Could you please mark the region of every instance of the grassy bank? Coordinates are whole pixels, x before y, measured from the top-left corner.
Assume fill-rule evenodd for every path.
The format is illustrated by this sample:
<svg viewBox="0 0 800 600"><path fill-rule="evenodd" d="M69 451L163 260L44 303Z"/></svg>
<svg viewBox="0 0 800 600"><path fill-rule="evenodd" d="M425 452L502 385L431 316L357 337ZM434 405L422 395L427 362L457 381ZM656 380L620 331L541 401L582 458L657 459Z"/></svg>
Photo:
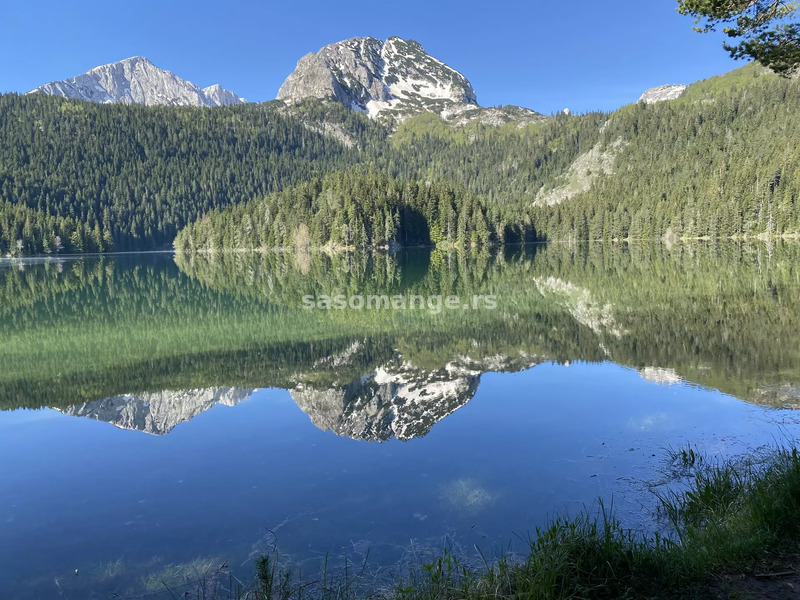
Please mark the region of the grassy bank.
<svg viewBox="0 0 800 600"><path fill-rule="evenodd" d="M390 589L370 590L359 567L333 579L324 572L318 580L302 583L296 575L278 566L277 557L262 557L257 563L254 583L231 587L215 584L213 592L198 593L197 598L240 598L279 600L318 598L329 600L353 600L357 598L396 598L415 600L522 598L528 599L707 598L794 598L800 591L800 454L797 449L779 451L764 461L714 465L688 449L673 453L674 466L692 481L686 490L661 497L661 512L669 524L669 534L644 536L624 529L603 506L596 515L556 520L547 529L538 530L530 543L530 553L521 560L503 559L492 564L486 561L481 569L465 566L458 556L448 551L410 575L404 582Z"/></svg>
<svg viewBox="0 0 800 600"><path fill-rule="evenodd" d="M693 483L687 491L662 498L662 509L671 526L672 536L642 536L626 530L604 509L595 517L585 516L572 520L558 520L545 530L538 531L527 559L520 563L500 562L479 575L461 571L456 578L449 575L447 562L434 564L429 581L413 596L420 598L688 598L711 598L782 597L779 590L788 583L797 582L797 552L800 547L800 454L795 450L779 452L765 464L707 465L691 451L676 453L675 460L692 471Z"/></svg>

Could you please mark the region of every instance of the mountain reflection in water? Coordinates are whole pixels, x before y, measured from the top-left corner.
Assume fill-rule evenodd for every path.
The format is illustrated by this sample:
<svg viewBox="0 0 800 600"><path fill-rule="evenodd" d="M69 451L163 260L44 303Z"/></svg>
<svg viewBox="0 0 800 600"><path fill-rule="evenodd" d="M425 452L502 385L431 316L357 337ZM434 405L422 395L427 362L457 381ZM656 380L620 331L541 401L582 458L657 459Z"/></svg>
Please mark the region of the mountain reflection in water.
<svg viewBox="0 0 800 600"><path fill-rule="evenodd" d="M396 254L248 254L181 256L153 254L51 261L0 261L0 453L5 465L0 481L0 529L8 552L0 563L0 579L20 591L19 598L141 596L162 591L161 580L181 592L198 573L227 562L244 571L279 537L281 555L314 573L327 555L340 560L369 556L378 569L451 543L467 549L499 547L560 511L582 510L600 497L611 500L625 524L651 524L652 492L671 480L661 472L666 448L685 445L727 456L753 451L797 429L785 407L800 407L800 245L686 244L673 246L541 246L486 253L407 252ZM496 296L495 310L303 310L303 296L340 295Z"/></svg>
<svg viewBox="0 0 800 600"><path fill-rule="evenodd" d="M720 390L749 402L786 406L798 405L800 306L798 245L697 244L673 247L546 246L475 255L417 252L394 255L316 255L258 254L122 257L114 259L21 263L0 270L3 373L0 377L1 408L52 406L67 414L98 419L120 427L162 435L218 403L235 405L257 388L284 387L317 427L360 440L409 439L427 434L435 423L472 399L484 372L524 370L542 362L609 361L636 368L644 379L666 384L684 381ZM357 294L455 295L463 298L490 293L498 297L497 310L446 311L302 310L300 300L305 295Z"/></svg>

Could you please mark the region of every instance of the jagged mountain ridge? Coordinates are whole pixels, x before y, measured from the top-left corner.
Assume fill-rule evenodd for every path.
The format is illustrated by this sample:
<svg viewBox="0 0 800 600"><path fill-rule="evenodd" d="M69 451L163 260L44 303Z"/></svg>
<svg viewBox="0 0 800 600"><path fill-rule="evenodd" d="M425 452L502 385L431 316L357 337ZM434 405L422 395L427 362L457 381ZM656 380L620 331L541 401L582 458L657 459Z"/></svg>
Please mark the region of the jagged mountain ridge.
<svg viewBox="0 0 800 600"><path fill-rule="evenodd" d="M96 67L85 73L63 81L54 81L38 87L28 93L42 93L98 103L112 103L181 106L219 106L244 103L244 99L217 84L201 89L195 84L179 77L170 71L159 68L146 58L138 56Z"/></svg>
<svg viewBox="0 0 800 600"><path fill-rule="evenodd" d="M530 109L517 106L480 107L473 85L463 74L425 52L418 42L390 36L385 42L370 36L348 39L328 45L301 58L278 92L277 99L290 103L311 99L332 100L373 117L388 116L399 122L416 114L431 112L458 126L475 122L495 126L513 122L523 125L548 118ZM145 57L137 56L99 66L69 79L46 83L27 93L42 93L93 102L177 106L223 106L245 103L243 98L217 84L203 88L155 65ZM677 98L685 92L686 85L669 85L647 90L639 100L650 103Z"/></svg>
<svg viewBox="0 0 800 600"><path fill-rule="evenodd" d="M418 42L394 36L384 41L368 36L352 38L328 45L301 58L278 92L277 99L290 103L311 99L332 100L374 117L389 115L398 121L423 112L434 112L459 127L476 121L486 125L501 125L514 122L521 126L549 118L528 108L512 105L489 107L479 106L473 86L465 76L442 61L428 54ZM49 82L29 91L99 103L187 106L223 106L246 103L245 99L218 84L203 88L155 65L145 57L135 56L112 63L104 64L69 79ZM647 89L638 102L652 103L677 99L686 93L688 85L672 84ZM571 114L568 108L563 114Z"/></svg>
<svg viewBox="0 0 800 600"><path fill-rule="evenodd" d="M419 42L392 37L385 42L372 37L354 38L326 46L316 53L310 53L300 60L296 70L286 79L278 94L278 99L286 101L289 109L296 103L311 99L336 102L374 117L388 116L399 122L416 114L432 111L458 127L475 122L492 126L516 122L521 126L549 118L533 110L517 106L480 107L474 89L464 75L426 53ZM223 106L245 103L245 99L217 84L203 88L155 65L145 57L137 56L96 67L85 73L65 80L46 83L27 93L41 93L92 102L176 106ZM335 132L326 132L340 138Z"/></svg>

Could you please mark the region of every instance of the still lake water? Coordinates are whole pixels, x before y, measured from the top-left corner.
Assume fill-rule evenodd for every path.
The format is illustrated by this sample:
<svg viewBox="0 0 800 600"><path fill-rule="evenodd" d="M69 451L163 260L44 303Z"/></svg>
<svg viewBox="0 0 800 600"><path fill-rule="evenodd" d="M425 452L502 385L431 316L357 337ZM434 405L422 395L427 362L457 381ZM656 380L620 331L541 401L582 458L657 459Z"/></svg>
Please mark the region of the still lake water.
<svg viewBox="0 0 800 600"><path fill-rule="evenodd" d="M180 594L200 575L215 574L224 563L243 580L252 574L254 558L278 546L281 558L314 577L327 557L331 564L368 559L368 572L420 562L447 546L474 560L477 546L487 555L525 548L524 538L555 515L596 509L598 497L610 502L625 525L647 531L657 529L655 493L676 482L666 449L690 446L719 458L744 456L798 437L800 397L800 245L695 245L673 247L536 247L476 256L412 251L391 256L247 255L185 258L162 254L0 265L0 597L49 598L171 597L164 584ZM338 295L459 296L458 309L340 310L302 309L302 298ZM495 296L492 310L474 296Z"/></svg>

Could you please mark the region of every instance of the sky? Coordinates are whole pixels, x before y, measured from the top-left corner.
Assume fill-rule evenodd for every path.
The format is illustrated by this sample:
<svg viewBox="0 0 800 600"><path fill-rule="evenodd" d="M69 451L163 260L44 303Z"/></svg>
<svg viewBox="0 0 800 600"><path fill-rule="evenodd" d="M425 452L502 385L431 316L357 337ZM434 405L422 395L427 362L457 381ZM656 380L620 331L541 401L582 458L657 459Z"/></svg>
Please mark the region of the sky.
<svg viewBox="0 0 800 600"><path fill-rule="evenodd" d="M519 104L547 114L568 108L574 112L612 110L636 100L648 88L671 83L689 83L740 67L722 48L722 35L694 33L692 19L676 13L677 0L538 0L493 2L416 0L362 2L239 0L139 0L135 3L88 0L0 0L0 92L24 92L50 81L69 78L96 66L136 55L147 56L153 63L203 87L217 83L252 101L271 100L300 57L325 45L352 37L369 35L383 39L394 35L419 41L427 52L463 73L472 82L481 105Z"/></svg>

